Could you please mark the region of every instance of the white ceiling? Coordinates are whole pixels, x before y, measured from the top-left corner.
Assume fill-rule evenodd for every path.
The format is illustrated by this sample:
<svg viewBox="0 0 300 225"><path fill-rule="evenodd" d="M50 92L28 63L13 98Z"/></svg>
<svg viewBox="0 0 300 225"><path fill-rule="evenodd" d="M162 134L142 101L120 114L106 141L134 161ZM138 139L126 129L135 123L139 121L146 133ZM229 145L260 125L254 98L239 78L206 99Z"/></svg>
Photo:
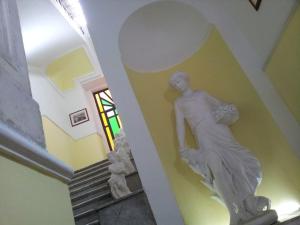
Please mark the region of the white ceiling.
<svg viewBox="0 0 300 225"><path fill-rule="evenodd" d="M83 39L75 30L53 4L50 0L17 0L23 38L28 64L31 66L43 68L56 58L71 50L83 45L85 43Z"/></svg>
<svg viewBox="0 0 300 225"><path fill-rule="evenodd" d="M120 34L119 42L123 63L130 68L142 72L153 72L167 69L185 60L198 50L208 37L211 26L203 16L195 9L188 5L176 2L166 1L162 1L153 3L142 8L132 14L123 25Z"/></svg>

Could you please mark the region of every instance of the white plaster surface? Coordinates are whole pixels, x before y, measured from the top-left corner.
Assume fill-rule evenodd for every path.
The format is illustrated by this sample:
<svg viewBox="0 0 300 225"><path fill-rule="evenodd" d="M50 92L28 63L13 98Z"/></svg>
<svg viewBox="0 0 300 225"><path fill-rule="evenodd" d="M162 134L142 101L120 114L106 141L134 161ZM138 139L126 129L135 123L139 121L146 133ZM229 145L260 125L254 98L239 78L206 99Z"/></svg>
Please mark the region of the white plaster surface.
<svg viewBox="0 0 300 225"><path fill-rule="evenodd" d="M50 0L17 0L20 16L22 32L28 62L31 66L44 67L57 57L72 49L76 48L84 43L84 41L78 33L72 28L68 22L52 3Z"/></svg>
<svg viewBox="0 0 300 225"><path fill-rule="evenodd" d="M120 32L120 49L123 61L125 65L134 70L142 72L153 72L167 69L180 63L197 51L206 40L211 27L204 17L195 9L188 5L180 5L171 1L167 1L159 4L152 4L146 7L140 9L132 14L124 24Z"/></svg>
<svg viewBox="0 0 300 225"><path fill-rule="evenodd" d="M33 97L40 105L41 114L47 117L55 123L59 127L62 129L74 139L79 139L95 133L97 133L96 124L96 119L93 114L90 104L87 99L84 91L78 83L75 88L69 91L65 92L61 92L46 76L43 72L36 69L30 68L30 79ZM88 114L90 120L80 125L73 127L71 125L69 117L70 113L77 111L84 108L87 108Z"/></svg>
<svg viewBox="0 0 300 225"><path fill-rule="evenodd" d="M259 9L259 11L255 11L249 3L249 1L233 0L228 1L218 1L218 4L222 5L222 10L226 11L234 18L236 18L236 24L238 28L242 31L249 43L255 50L257 52L257 56L262 66L268 59L272 51L278 40L286 22L290 14L295 6L296 0L263 0Z"/></svg>
<svg viewBox="0 0 300 225"><path fill-rule="evenodd" d="M111 90L120 113L122 115L125 132L128 138L137 167L146 193L155 218L158 225L165 225L169 224L176 225L180 225L184 224L163 170L153 142L142 115L134 94L131 88L120 58L118 42L118 35L122 25L130 14L138 8L150 2L149 0L131 1L126 1L126 4L115 1L106 0L104 1L90 0L81 2L85 11L89 26L89 30L100 62L101 67ZM111 18L112 12L119 12Z"/></svg>
<svg viewBox="0 0 300 225"><path fill-rule="evenodd" d="M17 8L15 0L10 1L6 0L2 0L0 3L0 27L1 35L0 42L1 40L0 48L0 87L1 91L0 100L0 121L26 137L34 141L43 147L45 145L38 104L32 99L31 94L26 61L22 40L21 32Z"/></svg>
<svg viewBox="0 0 300 225"><path fill-rule="evenodd" d="M73 170L60 161L49 155L45 149L45 142L43 132L41 117L38 104L34 100L31 95L27 66L22 40L17 8L15 0L0 0L0 67L0 88L1 92L0 99L0 152L15 159L19 162L44 172L62 180L67 183L73 175Z"/></svg>

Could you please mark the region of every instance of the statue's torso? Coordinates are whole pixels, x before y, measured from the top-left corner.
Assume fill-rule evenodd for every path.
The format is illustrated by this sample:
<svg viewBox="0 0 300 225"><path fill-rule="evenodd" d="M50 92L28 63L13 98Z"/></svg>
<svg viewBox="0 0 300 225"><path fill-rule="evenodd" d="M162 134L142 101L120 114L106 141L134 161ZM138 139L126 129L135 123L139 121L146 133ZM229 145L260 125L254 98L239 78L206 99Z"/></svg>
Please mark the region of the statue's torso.
<svg viewBox="0 0 300 225"><path fill-rule="evenodd" d="M211 109L207 100L204 93L199 91L195 91L192 95L188 96L183 96L178 99L177 102L179 109L183 114L185 119L186 119L191 128L193 129L202 122L206 121L209 122L214 122L212 115Z"/></svg>

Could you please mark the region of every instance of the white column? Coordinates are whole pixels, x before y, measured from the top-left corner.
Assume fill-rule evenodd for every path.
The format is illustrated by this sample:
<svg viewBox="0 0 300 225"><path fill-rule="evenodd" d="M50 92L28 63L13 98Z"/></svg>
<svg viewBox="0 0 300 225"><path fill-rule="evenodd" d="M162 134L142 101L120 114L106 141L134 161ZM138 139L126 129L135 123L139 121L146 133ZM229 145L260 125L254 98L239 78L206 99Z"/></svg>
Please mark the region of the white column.
<svg viewBox="0 0 300 225"><path fill-rule="evenodd" d="M135 160L142 183L152 209L155 218L158 225L182 225L184 224L178 208L172 191L171 190L153 142L140 109L134 93L132 89L120 58L120 53L118 44L119 32L123 23L130 14L137 8L152 1L147 0L131 1L126 1L125 4L120 1L102 0L104 1L95 0L81 1L88 21L89 29L102 70L105 76L121 116L125 131L132 149L132 153Z"/></svg>
<svg viewBox="0 0 300 225"><path fill-rule="evenodd" d="M38 104L32 99L27 68L27 64L23 46L22 38L18 14L17 8L15 0L0 0L0 88L1 92L0 99L0 123L2 126L6 126L16 131L32 141L44 147L45 145L40 113Z"/></svg>

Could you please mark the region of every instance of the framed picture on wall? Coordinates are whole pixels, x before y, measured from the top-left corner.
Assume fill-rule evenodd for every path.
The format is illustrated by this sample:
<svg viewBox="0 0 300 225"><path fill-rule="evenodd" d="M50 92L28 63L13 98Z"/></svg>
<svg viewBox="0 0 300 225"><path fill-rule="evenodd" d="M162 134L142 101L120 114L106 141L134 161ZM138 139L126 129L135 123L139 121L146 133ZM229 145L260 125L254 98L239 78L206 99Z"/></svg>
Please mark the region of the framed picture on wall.
<svg viewBox="0 0 300 225"><path fill-rule="evenodd" d="M254 7L257 12L259 8L262 0L249 0L249 1L253 7Z"/></svg>
<svg viewBox="0 0 300 225"><path fill-rule="evenodd" d="M72 127L76 126L85 122L89 121L89 117L87 111L87 109L85 108L80 110L79 110L70 114L69 113L70 120Z"/></svg>

